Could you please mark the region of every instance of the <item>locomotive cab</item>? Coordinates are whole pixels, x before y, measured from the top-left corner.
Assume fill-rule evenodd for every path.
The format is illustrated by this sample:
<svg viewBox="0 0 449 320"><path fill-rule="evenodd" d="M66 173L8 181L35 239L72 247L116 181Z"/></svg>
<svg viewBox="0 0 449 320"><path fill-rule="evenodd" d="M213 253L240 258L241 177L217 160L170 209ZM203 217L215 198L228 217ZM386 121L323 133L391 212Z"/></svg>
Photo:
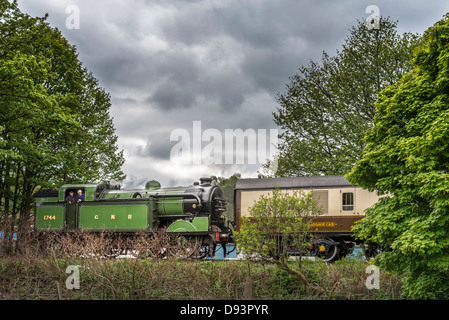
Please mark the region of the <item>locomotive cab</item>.
<svg viewBox="0 0 449 320"><path fill-rule="evenodd" d="M70 191L74 191L74 197L76 197L77 193L78 190L82 190L82 192L85 196L85 201L93 201L95 198L95 194L96 188L100 185L94 184L67 184L60 187L58 195L58 201L61 202L65 202L66 197L68 196Z"/></svg>
<svg viewBox="0 0 449 320"><path fill-rule="evenodd" d="M72 188L74 189L67 188L64 192L64 199L66 199L68 195L69 197L70 192L73 192L73 196L75 199L78 193L78 189L79 191L80 189L85 196L85 188L81 187L82 188Z"/></svg>

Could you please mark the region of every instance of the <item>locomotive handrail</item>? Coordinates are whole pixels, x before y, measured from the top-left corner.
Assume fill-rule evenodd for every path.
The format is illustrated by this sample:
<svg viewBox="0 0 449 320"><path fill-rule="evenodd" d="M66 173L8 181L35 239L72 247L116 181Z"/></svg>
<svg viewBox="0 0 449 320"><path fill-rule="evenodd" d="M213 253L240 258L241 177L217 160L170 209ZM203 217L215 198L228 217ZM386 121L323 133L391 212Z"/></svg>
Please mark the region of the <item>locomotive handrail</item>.
<svg viewBox="0 0 449 320"><path fill-rule="evenodd" d="M202 205L201 201L198 195L190 193L174 194L161 194L157 193L153 195L150 195L150 197L160 198L171 197L181 197L190 196L195 198L198 202L198 206L201 207Z"/></svg>

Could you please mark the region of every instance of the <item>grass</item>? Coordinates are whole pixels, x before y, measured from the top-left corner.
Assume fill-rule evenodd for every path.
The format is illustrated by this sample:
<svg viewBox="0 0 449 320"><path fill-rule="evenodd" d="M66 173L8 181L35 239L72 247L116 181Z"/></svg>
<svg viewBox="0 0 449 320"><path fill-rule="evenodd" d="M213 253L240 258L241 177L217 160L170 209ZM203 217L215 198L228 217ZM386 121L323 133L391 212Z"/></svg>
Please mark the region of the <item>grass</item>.
<svg viewBox="0 0 449 320"><path fill-rule="evenodd" d="M173 259L165 260L143 259L102 259L56 258L20 259L11 257L0 259L0 299L106 299L110 300L166 299L208 300L221 299L284 299L288 300L297 299L391 299L399 297L400 291L399 279L387 273L381 273L380 290L366 289L365 282L367 275L365 274L366 262L347 259L331 264L309 261L305 265L306 273L313 285L324 289L329 293L325 295L317 293L307 296L294 277L272 265L263 265L242 261L190 261ZM65 271L69 265L80 265L80 289L68 290L65 285L68 275Z"/></svg>
<svg viewBox="0 0 449 320"><path fill-rule="evenodd" d="M153 252L147 252L144 258L134 258L110 259L104 258L105 248L112 248L120 243L110 241L106 235L93 236L81 233L64 236L55 235L40 242L32 239L28 242L22 241L22 247L4 251L0 258L0 299L51 300L131 300L154 299L209 300L258 299L270 300L321 299L398 299L401 293L400 277L380 270L380 289L366 289L365 282L368 276L366 269L369 264L365 260L354 258L346 258L331 264L320 261L303 260L303 270L314 289L308 296L295 278L272 264L264 264L248 261L221 261L181 259L177 256L160 256L161 248L173 246L172 239L160 235L156 237L141 237L137 243L142 248L158 248ZM79 265L79 289L67 290L66 281L71 274L66 272L67 266ZM177 252L188 252L189 248L179 247ZM125 239L120 239L122 245Z"/></svg>

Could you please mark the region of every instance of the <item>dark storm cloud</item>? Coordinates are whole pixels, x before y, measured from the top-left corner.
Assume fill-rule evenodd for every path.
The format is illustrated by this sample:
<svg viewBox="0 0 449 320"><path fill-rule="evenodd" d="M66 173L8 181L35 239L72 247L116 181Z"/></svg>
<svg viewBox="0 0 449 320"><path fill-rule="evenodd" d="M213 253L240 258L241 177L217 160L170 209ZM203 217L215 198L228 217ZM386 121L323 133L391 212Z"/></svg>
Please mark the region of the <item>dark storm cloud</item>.
<svg viewBox="0 0 449 320"><path fill-rule="evenodd" d="M216 102L223 110L237 110L244 102L246 97L259 90L266 90L273 96L280 90L288 77L294 73L293 63L300 67L317 47L311 43L318 41L330 43L327 39L342 40L334 38L339 28L331 28L325 32L311 20L315 18L310 12L318 13L318 17L337 6L328 1L317 5L315 1L286 1L279 3L268 1L194 2L172 1L156 2L137 2L126 7L125 13L119 10L125 8L120 4L110 4L106 10L97 5L80 5L83 21L82 28L97 31L77 34L85 49L82 53L97 74L101 74L103 83L111 88L115 87L146 90L147 95L144 99L151 106L167 111L189 108L201 98ZM163 43L157 50L147 50L141 43L152 36Z"/></svg>
<svg viewBox="0 0 449 320"><path fill-rule="evenodd" d="M195 88L198 82L199 76L202 72L201 68L198 63L197 58L190 52L182 51L184 52L169 52L159 53L153 56L151 60L153 73L149 73L144 81L142 81L143 85L147 85L151 82L154 86L153 93L144 100L149 104L153 104L156 107L162 110L169 111L176 109L190 108L195 102L196 92Z"/></svg>
<svg viewBox="0 0 449 320"><path fill-rule="evenodd" d="M359 11L359 16L363 15L363 5L353 5L353 0L350 6L333 1L310 1L287 1L275 2L271 1L259 2L250 1L209 3L201 5L183 6L182 10L177 11L176 19L161 26L164 36L171 42L180 42L187 46L208 44L213 39L217 37L226 37L238 44L238 51L233 54L241 54L242 58L237 68L242 71L241 75L253 84L253 88L259 88L275 94L290 75L297 69L291 66L299 67L318 51L329 48L342 41L342 30L347 29L352 22L338 23L342 18L346 7L350 8L352 12ZM227 59L226 55L222 55L220 59ZM326 45L319 47L317 43ZM238 95L243 92L233 92ZM252 94L251 90L245 93ZM322 25L317 21L323 21ZM221 78L217 78L217 84Z"/></svg>
<svg viewBox="0 0 449 320"><path fill-rule="evenodd" d="M166 160L170 160L170 153L172 146L177 142L172 142L168 139L166 139L167 135L164 135L158 139L156 134L151 139L151 140L146 143L146 145L137 147L137 155L141 157L151 157L157 159Z"/></svg>
<svg viewBox="0 0 449 320"><path fill-rule="evenodd" d="M284 86L290 76L311 59L319 60L322 50L332 54L339 48L348 29L357 20L366 17L365 9L370 4L366 1L356 0L337 1L329 0L286 0L282 1L159 1L97 2L78 1L81 14L81 28L78 32L70 31L70 35L79 43L80 53L88 67L101 77L102 84L115 91L140 90L143 95L140 99L152 107L167 111L191 108L200 98L217 103L224 110L236 110L243 105L247 97L262 89L274 97ZM410 6L409 2L400 1L394 4L378 0L382 13L404 15ZM49 14L61 25L65 23L64 5L59 3L57 12ZM46 1L52 4L57 1Z"/></svg>
<svg viewBox="0 0 449 320"><path fill-rule="evenodd" d="M193 92L187 90L183 90L182 87L173 86L173 82L171 86L160 86L156 91L150 98L146 99L146 102L153 103L159 108L168 111L175 109L189 108L194 104L195 98Z"/></svg>
<svg viewBox="0 0 449 320"><path fill-rule="evenodd" d="M166 108L165 97L172 87L177 87L178 98L173 98L174 103L181 102L188 109L196 100L191 96L201 96L216 100L223 105L239 106L245 101L244 97L252 94L258 90L265 90L272 95L276 94L301 65L305 64L311 59L318 59L324 49L332 55L340 46L349 27L366 16L365 9L371 2L360 0L336 1L332 0L238 1L129 1L125 2L111 1L76 1L80 9L81 30L64 30L66 6L73 3L66 1L38 1L22 0L22 5L41 14L50 12L50 22L54 22L77 46L84 61L109 89L116 87L146 90L145 100L152 97L156 107ZM398 18L403 25L413 18L412 24L420 23L429 26L425 15L434 14L432 8L423 9L420 1L392 1L378 0L375 4L379 6L382 14ZM226 81L240 81L238 85L227 87L222 84ZM444 14L438 5L434 3L434 9ZM205 52L202 57L199 51ZM222 89L227 92L221 95Z"/></svg>

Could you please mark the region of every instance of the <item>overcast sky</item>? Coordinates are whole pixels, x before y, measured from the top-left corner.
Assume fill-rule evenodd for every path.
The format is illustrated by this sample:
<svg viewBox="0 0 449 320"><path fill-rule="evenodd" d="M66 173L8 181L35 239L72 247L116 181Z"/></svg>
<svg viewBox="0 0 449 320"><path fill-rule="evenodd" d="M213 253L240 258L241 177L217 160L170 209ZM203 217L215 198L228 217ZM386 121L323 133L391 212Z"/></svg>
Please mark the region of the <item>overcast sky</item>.
<svg viewBox="0 0 449 320"><path fill-rule="evenodd" d="M176 0L18 0L21 10L33 16L42 16L48 12L50 25L59 28L69 42L77 47L80 59L111 95L113 117L120 148L125 150L126 162L123 169L127 175L126 186L141 186L149 179L157 179L164 185L187 185L203 176L227 176L239 171L244 177L256 177L260 165L235 164L219 165L177 164L170 160L170 152L176 142L170 141L170 134L177 129L185 129L192 134L193 121L201 121L201 130L216 129L224 135L224 129L276 129L272 115L276 108L276 95L284 90L289 77L310 60L319 61L323 51L333 55L341 46L351 26L367 18L366 7L376 5L382 15L399 21L398 31L421 33L449 12L449 0L416 1L412 0L340 0L220 0L214 1L192 0L188 1ZM75 21L77 15L72 6L79 10L79 21Z"/></svg>

